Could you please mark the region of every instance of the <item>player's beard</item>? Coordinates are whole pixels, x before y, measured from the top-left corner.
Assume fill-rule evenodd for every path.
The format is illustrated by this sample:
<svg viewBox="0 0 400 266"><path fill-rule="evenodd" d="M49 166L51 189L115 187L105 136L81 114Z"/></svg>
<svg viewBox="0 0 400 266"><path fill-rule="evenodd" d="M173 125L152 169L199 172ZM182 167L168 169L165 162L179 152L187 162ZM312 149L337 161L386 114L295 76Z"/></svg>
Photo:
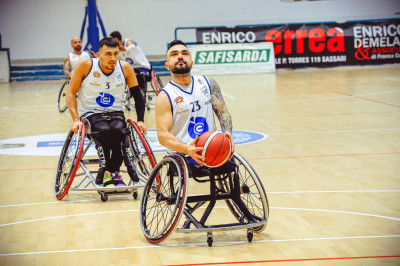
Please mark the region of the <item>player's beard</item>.
<svg viewBox="0 0 400 266"><path fill-rule="evenodd" d="M171 72L175 74L186 74L190 72L191 70L191 69L186 62L182 60L182 61L179 62L183 62L186 64L182 66L179 66L177 63L174 68L172 68Z"/></svg>

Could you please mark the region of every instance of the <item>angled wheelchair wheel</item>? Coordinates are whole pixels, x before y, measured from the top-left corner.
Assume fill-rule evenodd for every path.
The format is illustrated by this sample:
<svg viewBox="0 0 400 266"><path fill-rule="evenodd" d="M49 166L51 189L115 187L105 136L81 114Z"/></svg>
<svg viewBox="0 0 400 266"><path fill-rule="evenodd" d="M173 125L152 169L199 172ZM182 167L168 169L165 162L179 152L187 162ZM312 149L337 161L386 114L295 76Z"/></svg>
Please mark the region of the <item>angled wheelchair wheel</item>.
<svg viewBox="0 0 400 266"><path fill-rule="evenodd" d="M59 92L58 98L57 105L59 112L64 112L67 108L66 99L67 89L70 82L68 79L67 81L65 81L61 87L60 91Z"/></svg>
<svg viewBox="0 0 400 266"><path fill-rule="evenodd" d="M127 125L130 132L129 138L131 154L137 158L132 158L132 160L136 161L138 171L143 175L147 177L151 174L150 173L157 163L155 157L149 144L147 140L134 121L127 119Z"/></svg>
<svg viewBox="0 0 400 266"><path fill-rule="evenodd" d="M152 79L152 83L151 84L153 88L156 92L157 96L159 93L164 87L160 77L159 76L156 72L152 71L151 74Z"/></svg>
<svg viewBox="0 0 400 266"><path fill-rule="evenodd" d="M167 239L175 230L183 213L187 198L188 186L188 169L185 161L180 155L172 154L167 156L156 165L151 174L144 190L140 208L140 220L142 230L147 240L151 243L157 244Z"/></svg>
<svg viewBox="0 0 400 266"><path fill-rule="evenodd" d="M238 168L240 191L240 198L257 221L266 220L268 221L269 213L269 206L267 196L263 186L257 174L253 168L243 157L236 153L234 155L234 161ZM250 222L233 200L226 200L226 204L232 213L239 222ZM227 192L231 191L233 187L233 173L226 179L217 181L220 188ZM268 223L266 223L253 229L254 231L259 232L263 231Z"/></svg>
<svg viewBox="0 0 400 266"><path fill-rule="evenodd" d="M63 199L68 192L77 171L79 167L79 163L81 159L84 145L85 133L85 127L83 126L81 131L76 134L71 130L68 135L62 149L57 168L55 177L54 188L55 194L58 200Z"/></svg>

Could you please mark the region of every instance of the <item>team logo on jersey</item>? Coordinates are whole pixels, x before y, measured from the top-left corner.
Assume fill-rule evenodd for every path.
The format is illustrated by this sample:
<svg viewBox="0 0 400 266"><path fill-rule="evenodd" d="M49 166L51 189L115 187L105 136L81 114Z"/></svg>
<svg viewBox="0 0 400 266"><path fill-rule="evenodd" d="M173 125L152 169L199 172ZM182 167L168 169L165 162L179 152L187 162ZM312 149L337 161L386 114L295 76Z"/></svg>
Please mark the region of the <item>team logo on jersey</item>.
<svg viewBox="0 0 400 266"><path fill-rule="evenodd" d="M121 74L119 71L116 75L116 78L119 82L121 79Z"/></svg>
<svg viewBox="0 0 400 266"><path fill-rule="evenodd" d="M134 63L134 61L130 58L126 58L126 62L127 62L131 65L135 64Z"/></svg>
<svg viewBox="0 0 400 266"><path fill-rule="evenodd" d="M202 88L200 89L202 93L206 96L208 96L209 92L208 93L208 88L206 86L202 86L204 87L200 87Z"/></svg>
<svg viewBox="0 0 400 266"><path fill-rule="evenodd" d="M200 79L198 79L199 84L202 85L203 85L203 81Z"/></svg>
<svg viewBox="0 0 400 266"><path fill-rule="evenodd" d="M99 78L101 77L99 76L101 76L99 72L95 71L93 74L94 77Z"/></svg>
<svg viewBox="0 0 400 266"><path fill-rule="evenodd" d="M202 117L195 117L197 118L192 117L190 120L190 123L188 128L188 132L191 137L191 138L195 139L197 137L195 136L199 136L204 132L210 131L207 123L206 118Z"/></svg>
<svg viewBox="0 0 400 266"><path fill-rule="evenodd" d="M178 104L184 101L182 96L177 96L179 97L175 98L174 102L177 104Z"/></svg>
<svg viewBox="0 0 400 266"><path fill-rule="evenodd" d="M108 107L112 106L115 100L114 96L113 96L110 94L104 93L100 93L98 97L96 99L97 104L104 108L108 108Z"/></svg>

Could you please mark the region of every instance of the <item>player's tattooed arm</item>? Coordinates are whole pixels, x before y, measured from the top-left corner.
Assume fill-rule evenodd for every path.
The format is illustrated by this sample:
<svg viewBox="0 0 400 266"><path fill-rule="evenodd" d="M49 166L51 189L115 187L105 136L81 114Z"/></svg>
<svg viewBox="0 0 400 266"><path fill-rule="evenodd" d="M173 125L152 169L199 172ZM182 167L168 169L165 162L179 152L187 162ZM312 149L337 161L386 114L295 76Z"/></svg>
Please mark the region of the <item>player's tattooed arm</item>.
<svg viewBox="0 0 400 266"><path fill-rule="evenodd" d="M214 79L210 78L209 77L209 81L211 92L212 107L220 122L221 128L223 133L227 132L232 133L232 121L231 116L224 101L220 88L218 84Z"/></svg>

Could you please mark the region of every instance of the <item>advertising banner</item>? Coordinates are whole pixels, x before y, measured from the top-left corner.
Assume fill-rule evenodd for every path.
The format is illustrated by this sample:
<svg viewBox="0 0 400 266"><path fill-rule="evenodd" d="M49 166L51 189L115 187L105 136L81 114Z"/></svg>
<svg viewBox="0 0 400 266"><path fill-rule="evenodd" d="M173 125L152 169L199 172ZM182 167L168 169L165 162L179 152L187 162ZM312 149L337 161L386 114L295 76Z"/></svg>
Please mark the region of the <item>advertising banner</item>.
<svg viewBox="0 0 400 266"><path fill-rule="evenodd" d="M262 43L238 43L226 44L204 45L197 45L189 46L194 64L192 71L193 74L215 75L224 74L262 73L271 72L275 72L275 64L273 46L272 42L264 42Z"/></svg>
<svg viewBox="0 0 400 266"><path fill-rule="evenodd" d="M201 44L253 43L273 42L274 46L275 60L277 68L329 67L336 66L391 64L400 64L400 20L394 20L369 21L337 23L267 25L261 26L226 28L197 28L196 33L196 43Z"/></svg>

